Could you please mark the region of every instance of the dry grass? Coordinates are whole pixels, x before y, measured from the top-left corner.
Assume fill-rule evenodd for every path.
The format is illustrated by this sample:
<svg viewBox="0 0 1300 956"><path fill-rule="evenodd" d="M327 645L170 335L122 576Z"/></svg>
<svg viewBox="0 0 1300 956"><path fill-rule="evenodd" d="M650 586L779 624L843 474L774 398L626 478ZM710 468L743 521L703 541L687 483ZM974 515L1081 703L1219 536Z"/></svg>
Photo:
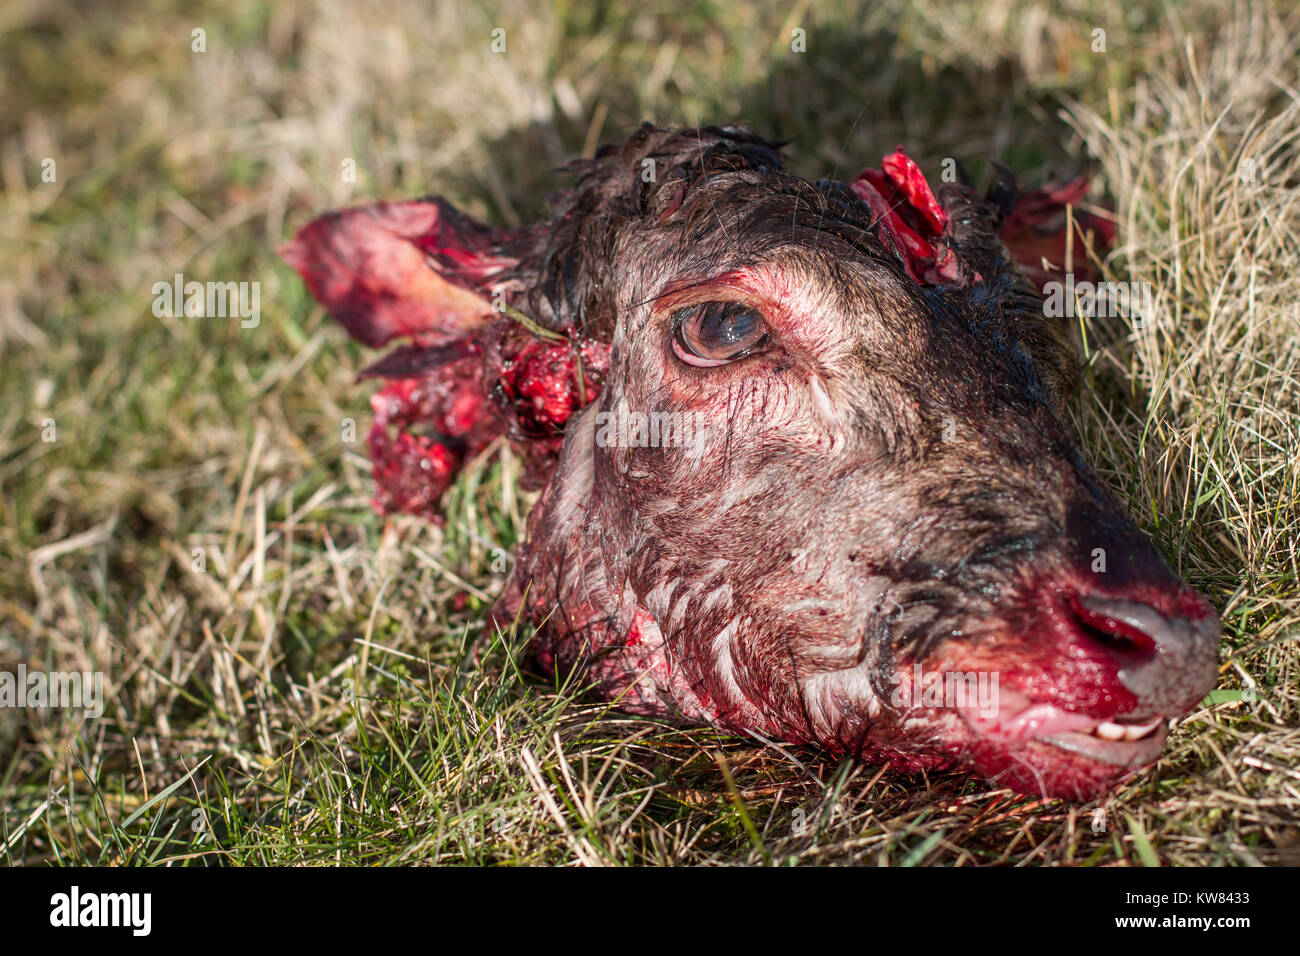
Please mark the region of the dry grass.
<svg viewBox="0 0 1300 956"><path fill-rule="evenodd" d="M103 670L113 696L97 721L63 711L0 711L0 843L9 862L546 863L1239 864L1299 862L1300 512L1300 149L1300 16L1279 3L998 0L956 4L699 5L687 14L627 0L596 13L509 1L494 9L448 4L221 4L184 16L162 4L102 5L92 13L9 4L0 15L0 256L0 668ZM931 172L942 157L1006 159L1029 181L1091 165L1115 202L1123 236L1107 270L1154 285L1158 309L1140 327L1114 320L1084 326L1092 369L1077 406L1087 447L1175 566L1215 601L1226 621L1220 689L1180 725L1159 765L1104 800L1105 828L1093 832L1094 805L1041 803L953 774L920 777L623 717L520 673L520 637L468 654L526 512L508 456L486 454L452 491L445 528L373 516L363 447L340 440L345 420L369 415L354 374L366 358L310 302L271 250L313 211L366 197L442 192L483 218L513 224L539 211L554 165L645 118L674 122L746 120L762 132L790 137L797 172L846 176L903 141ZM153 317L151 286L179 272L198 280L261 281L262 322ZM808 53L789 52L790 29L808 29ZM487 49L494 26L508 30L505 56ZM207 29L207 53L190 52L194 28ZM1094 27L1107 29L1107 52L1089 49ZM355 185L339 177L347 157L358 161ZM57 181L41 181L43 158L56 159ZM54 419L58 441L42 442L43 420Z"/></svg>

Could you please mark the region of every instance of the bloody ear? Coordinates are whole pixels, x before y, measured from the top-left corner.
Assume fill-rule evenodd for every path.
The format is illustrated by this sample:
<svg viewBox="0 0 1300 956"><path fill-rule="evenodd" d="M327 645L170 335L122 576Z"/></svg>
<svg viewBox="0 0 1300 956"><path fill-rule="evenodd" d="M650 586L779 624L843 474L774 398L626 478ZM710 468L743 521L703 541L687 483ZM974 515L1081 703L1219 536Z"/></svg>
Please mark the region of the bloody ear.
<svg viewBox="0 0 1300 956"><path fill-rule="evenodd" d="M1116 235L1115 222L1080 207L1087 201L1090 182L1088 176L1080 176L1065 183L1049 185L1016 196L1001 229L1003 241L1022 271L1041 288L1048 282L1062 278L1066 272L1068 257L1070 270L1078 279L1091 281L1101 277L1088 258L1089 250L1100 257L1113 246Z"/></svg>
<svg viewBox="0 0 1300 956"><path fill-rule="evenodd" d="M1083 278L1095 278L1088 254L1100 255L1110 247L1116 234L1112 222L1078 208L1088 192L1088 177L1019 194L1008 170L998 167L998 184L983 201L968 186L952 183L942 185L937 199L917 165L900 150L884 158L880 169L865 169L849 186L875 214L877 230L883 242L892 244L909 275L921 285L966 287L982 283L998 298L1000 320L1008 337L1018 342L1033 363L1059 411L1063 409L1078 380L1078 361L1066 321L1048 316L1032 294L1064 274L1067 249L1073 249L1071 269Z"/></svg>
<svg viewBox="0 0 1300 956"><path fill-rule="evenodd" d="M882 160L881 169L864 169L849 187L875 213L880 239L894 247L904 267L913 280L922 285L965 284L978 280L945 242L948 219L946 211L936 199L919 167L900 148Z"/></svg>
<svg viewBox="0 0 1300 956"><path fill-rule="evenodd" d="M468 219L440 197L393 203L385 202L329 213L314 220L279 250L281 257L301 275L311 293L355 338L369 346L379 346L395 337L409 337L422 346L438 346L467 338L494 317L490 300L496 281L518 262L511 249L518 236Z"/></svg>
<svg viewBox="0 0 1300 956"><path fill-rule="evenodd" d="M982 281L980 256L962 248L963 223L954 221L949 206L968 206L974 195L967 187L944 186L937 200L921 170L900 148L882 160L881 169L864 169L849 186L876 215L881 239L892 243L909 275L922 285L967 284ZM1067 249L1072 249L1072 271L1083 279L1097 278L1086 253L1104 254L1114 242L1115 228L1109 220L1078 208L1086 199L1090 182L1087 176L1019 194L1009 171L999 166L999 180L987 199L991 212L994 208L1006 218L994 226L1016 265L1039 288L1064 274Z"/></svg>

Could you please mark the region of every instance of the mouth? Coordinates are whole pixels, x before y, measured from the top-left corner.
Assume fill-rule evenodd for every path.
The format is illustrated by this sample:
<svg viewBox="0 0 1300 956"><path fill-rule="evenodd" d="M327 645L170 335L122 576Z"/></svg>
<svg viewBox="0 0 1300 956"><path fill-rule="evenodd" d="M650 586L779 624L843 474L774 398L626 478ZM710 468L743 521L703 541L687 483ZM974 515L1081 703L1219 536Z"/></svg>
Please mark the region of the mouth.
<svg viewBox="0 0 1300 956"><path fill-rule="evenodd" d="M1103 721L1092 733L1068 732L1034 738L1040 742L1048 744L1068 753L1101 763L1125 769L1133 769L1154 762L1163 750L1168 733L1168 721L1163 717L1140 725L1126 725ZM1107 728L1124 735L1119 740L1103 736Z"/></svg>
<svg viewBox="0 0 1300 956"><path fill-rule="evenodd" d="M1170 717L1163 716L1138 720L1121 717L1108 720L1070 711L1049 703L1031 701L1017 693L1004 691L997 712L991 715L973 708L961 708L961 716L981 740L1010 748L1031 743L1046 745L1069 756L1122 770L1134 769L1153 762L1162 752L1167 736Z"/></svg>

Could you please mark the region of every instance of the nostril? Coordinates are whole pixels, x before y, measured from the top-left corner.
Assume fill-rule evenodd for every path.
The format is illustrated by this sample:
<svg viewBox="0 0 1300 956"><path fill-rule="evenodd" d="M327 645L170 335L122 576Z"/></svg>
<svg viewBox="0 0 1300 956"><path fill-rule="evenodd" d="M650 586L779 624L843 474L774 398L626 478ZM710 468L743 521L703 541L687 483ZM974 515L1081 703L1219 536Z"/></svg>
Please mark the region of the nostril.
<svg viewBox="0 0 1300 956"><path fill-rule="evenodd" d="M1090 638L1113 652L1145 658L1155 654L1162 633L1168 629L1165 620L1152 608L1125 604L1122 609L1110 607L1108 603L1096 598L1070 597L1067 602L1067 608L1079 630Z"/></svg>
<svg viewBox="0 0 1300 956"><path fill-rule="evenodd" d="M1137 697L1144 714L1169 713L1190 707L1214 685L1217 663L1216 645L1219 633L1218 619L1212 614L1167 616L1146 602L1085 593L1067 600L1061 610L1070 616L1077 635L1105 651L1118 666L1116 676L1120 684Z"/></svg>

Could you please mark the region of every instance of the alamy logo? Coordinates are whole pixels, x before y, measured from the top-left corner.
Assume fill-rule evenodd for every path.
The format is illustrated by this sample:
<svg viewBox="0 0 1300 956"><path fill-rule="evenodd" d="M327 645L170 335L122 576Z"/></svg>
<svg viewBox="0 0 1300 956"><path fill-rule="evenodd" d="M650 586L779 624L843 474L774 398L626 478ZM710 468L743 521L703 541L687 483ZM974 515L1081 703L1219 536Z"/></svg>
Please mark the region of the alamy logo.
<svg viewBox="0 0 1300 956"><path fill-rule="evenodd" d="M919 663L913 666L910 683L904 684L899 675L892 675L891 680L896 686L891 696L891 703L895 708L976 709L981 718L990 718L999 714L999 672L924 671Z"/></svg>
<svg viewBox="0 0 1300 956"><path fill-rule="evenodd" d="M684 448L688 458L699 458L703 452L707 430L699 412L653 412L631 411L625 401L620 401L615 410L599 412L596 417L597 430L595 440L598 447L629 448Z"/></svg>
<svg viewBox="0 0 1300 956"><path fill-rule="evenodd" d="M155 317L177 317L181 316L215 318L240 317L242 328L256 328L260 322L260 282L214 282L185 281L184 274L176 273L171 283L160 281L153 284L151 291L155 297L152 310Z"/></svg>
<svg viewBox="0 0 1300 956"><path fill-rule="evenodd" d="M1079 316L1085 318L1125 317L1134 320L1133 325L1139 326L1153 315L1153 295L1150 283L1134 281L1126 282L1075 282L1073 273L1066 273L1065 284L1055 280L1044 285L1044 315L1051 318Z"/></svg>
<svg viewBox="0 0 1300 956"><path fill-rule="evenodd" d="M16 672L0 671L0 708L56 708L84 710L87 717L96 718L102 716L104 704L104 680L102 672L28 672L26 665L20 664Z"/></svg>
<svg viewBox="0 0 1300 956"><path fill-rule="evenodd" d="M130 927L134 936L148 936L151 931L151 893L131 893L83 892L74 884L68 893L56 893L51 898L50 926L63 928L86 927Z"/></svg>

